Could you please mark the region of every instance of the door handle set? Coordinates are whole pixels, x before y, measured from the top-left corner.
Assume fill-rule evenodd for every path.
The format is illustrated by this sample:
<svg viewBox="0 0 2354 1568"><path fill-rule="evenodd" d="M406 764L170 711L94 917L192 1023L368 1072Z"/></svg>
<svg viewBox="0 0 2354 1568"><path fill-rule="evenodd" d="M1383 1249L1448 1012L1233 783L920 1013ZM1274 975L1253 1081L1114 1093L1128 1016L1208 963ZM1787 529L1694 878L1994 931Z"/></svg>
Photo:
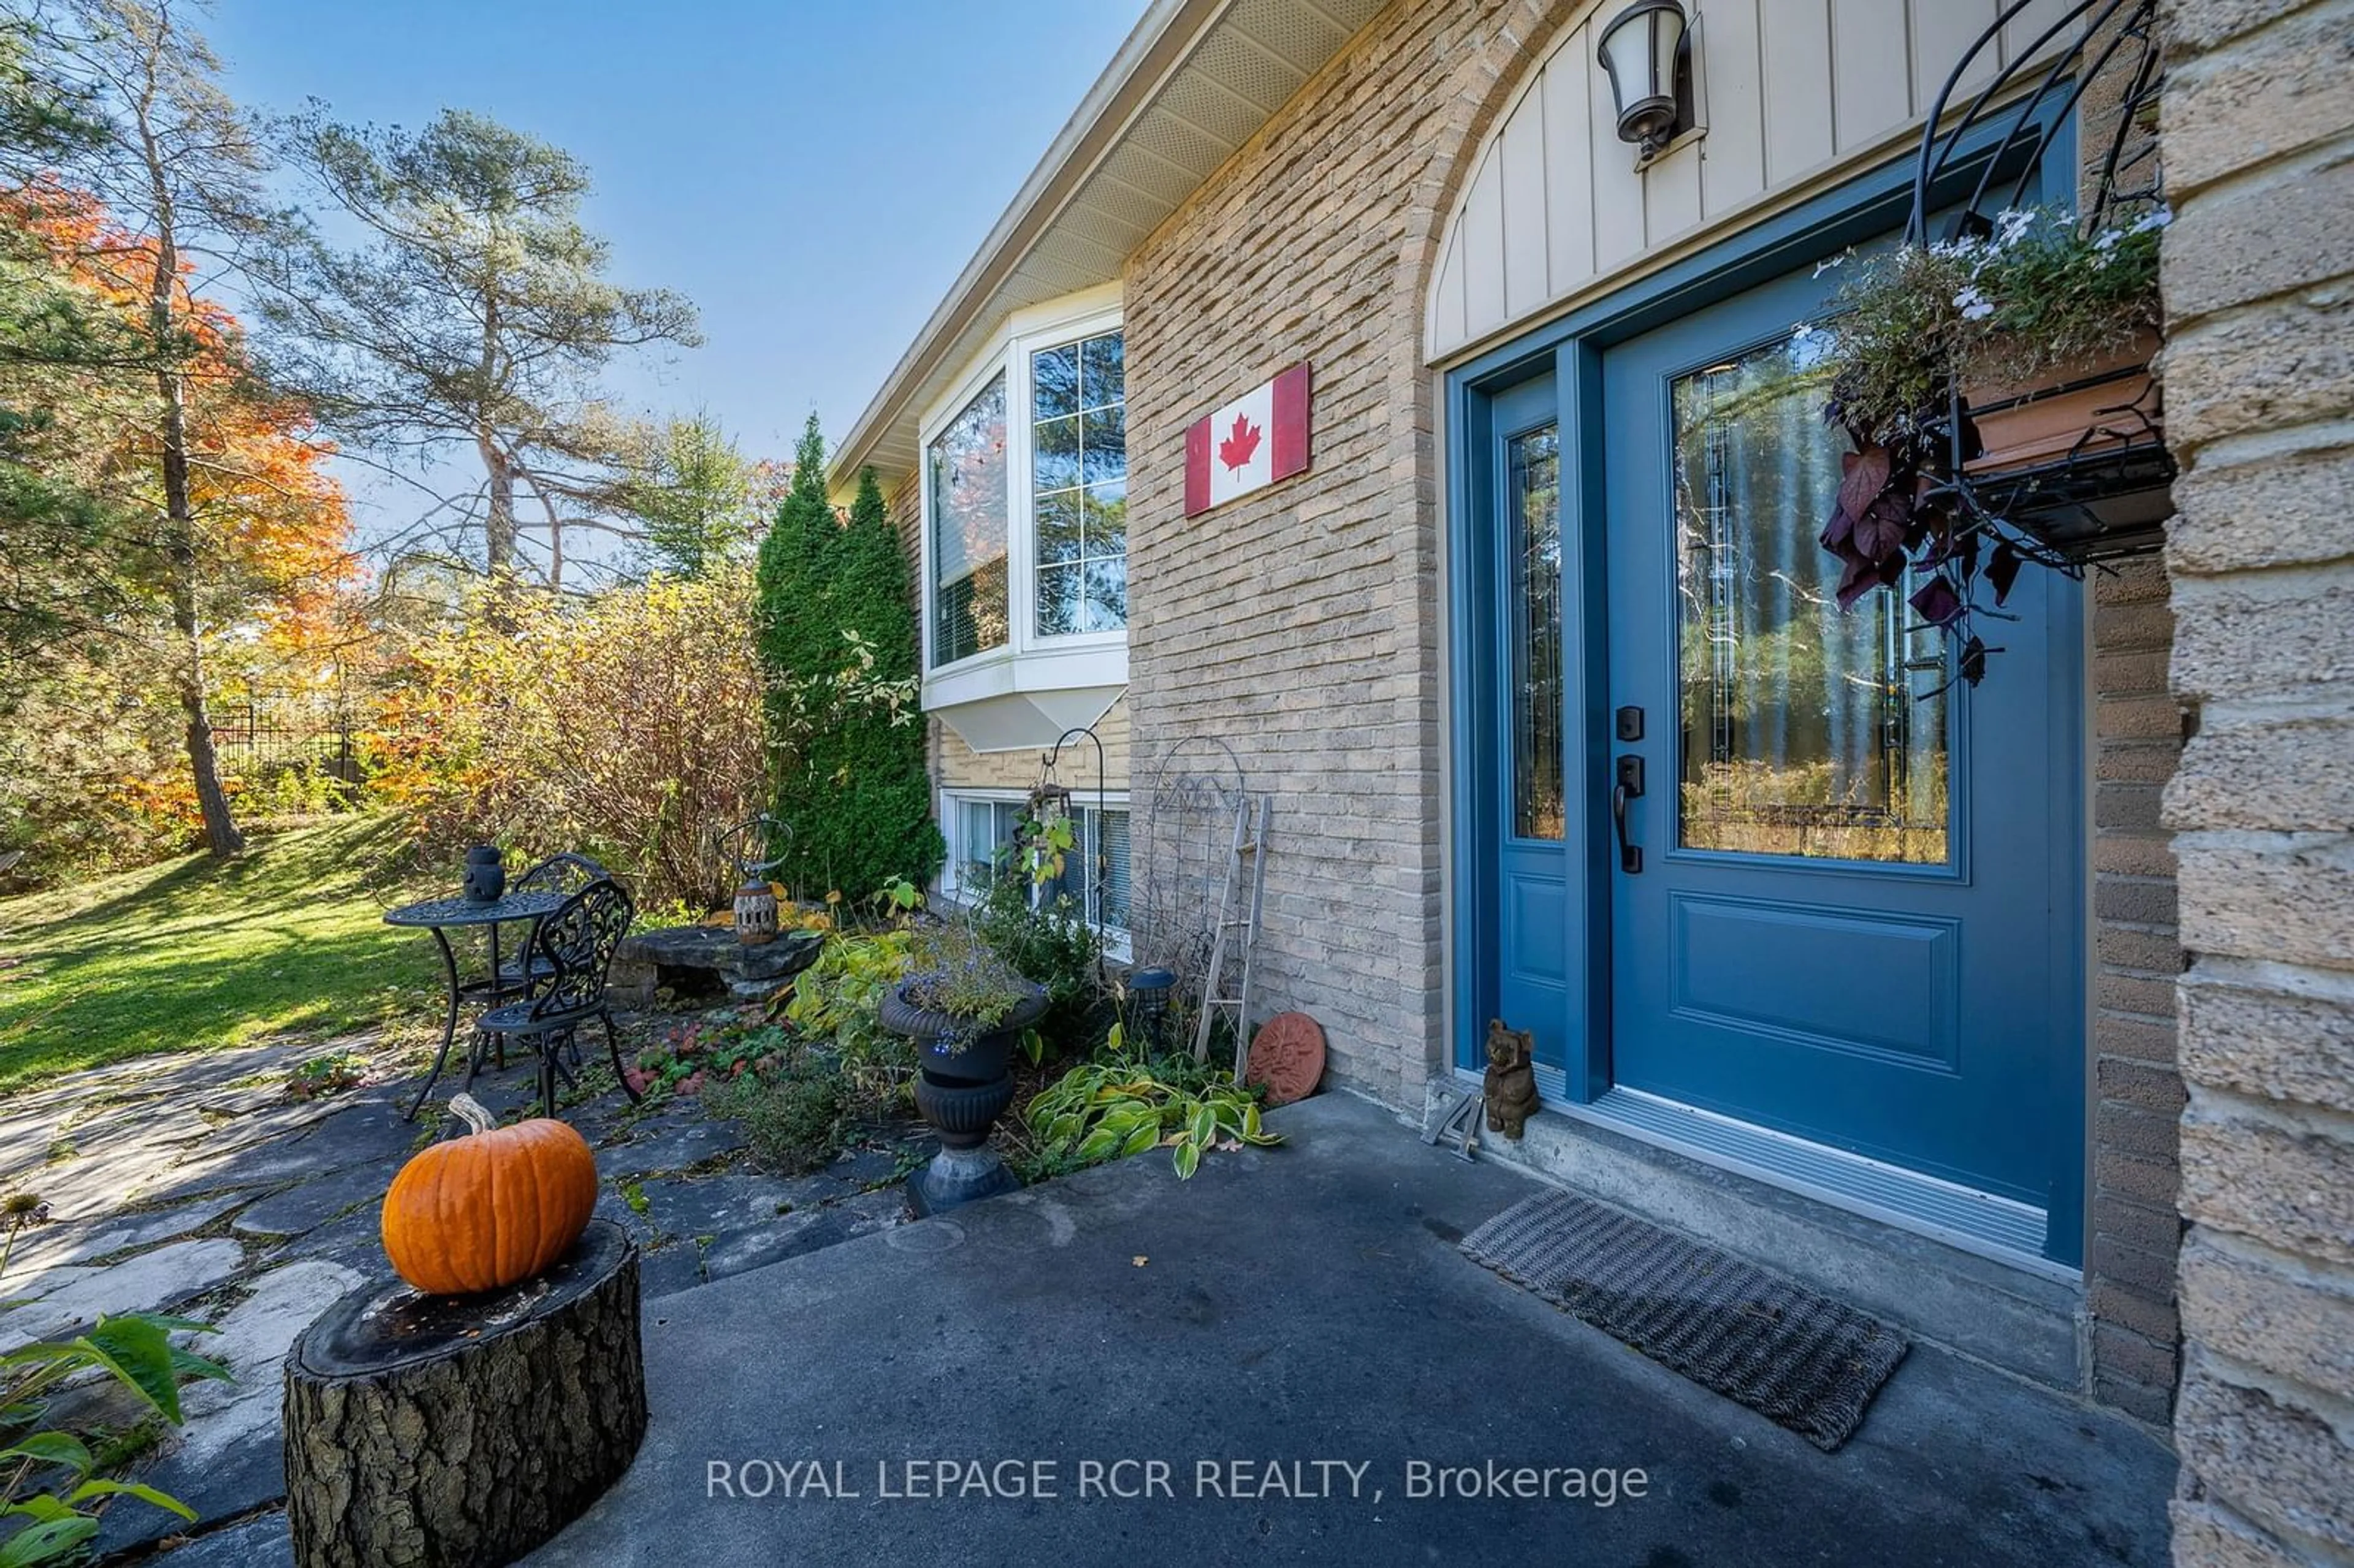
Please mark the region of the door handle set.
<svg viewBox="0 0 2354 1568"><path fill-rule="evenodd" d="M1628 753L1616 758L1616 777L1610 802L1621 870L1628 874L1638 874L1642 868L1642 850L1629 842L1628 805L1644 793L1644 766L1641 757ZM1643 739L1645 726L1644 708L1628 705L1615 709L1613 729L1616 741L1629 744Z"/></svg>
<svg viewBox="0 0 2354 1568"><path fill-rule="evenodd" d="M1616 780L1612 793L1612 814L1622 871L1631 874L1642 871L1643 856L1641 848L1629 842L1628 809L1630 802L1644 794L1644 768L1641 757L1629 754L1617 758Z"/></svg>
<svg viewBox="0 0 2354 1568"><path fill-rule="evenodd" d="M1621 871L1630 874L1641 873L1643 858L1641 848L1629 842L1628 806L1645 792L1644 763L1639 756L1627 753L1616 758L1615 782L1610 801ZM1639 705L1618 706L1614 715L1614 736L1623 744L1643 739L1645 713Z"/></svg>

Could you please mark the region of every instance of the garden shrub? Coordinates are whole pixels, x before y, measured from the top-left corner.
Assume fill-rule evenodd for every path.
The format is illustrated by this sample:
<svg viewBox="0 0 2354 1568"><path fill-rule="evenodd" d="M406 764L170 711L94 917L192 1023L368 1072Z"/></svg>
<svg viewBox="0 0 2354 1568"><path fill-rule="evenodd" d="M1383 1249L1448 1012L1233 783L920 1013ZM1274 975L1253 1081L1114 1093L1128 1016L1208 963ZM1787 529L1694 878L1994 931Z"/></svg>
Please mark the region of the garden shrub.
<svg viewBox="0 0 2354 1568"><path fill-rule="evenodd" d="M589 853L624 877L642 907L680 900L702 909L725 902L737 879L724 834L760 809L768 779L749 572L726 563L692 580L660 577L581 600L509 592L497 623L481 615L426 637L412 652L409 679L387 700L370 746L381 792L414 810L422 850L452 863L469 842L500 842L515 869L559 849Z"/></svg>
<svg viewBox="0 0 2354 1568"><path fill-rule="evenodd" d="M1037 1028L1049 1044L1063 1050L1087 1048L1100 1040L1109 1014L1100 981L1100 950L1096 932L1067 895L1035 904L1031 881L1010 865L1000 865L970 916L978 933L1017 973L1046 989L1050 1007Z"/></svg>
<svg viewBox="0 0 2354 1568"><path fill-rule="evenodd" d="M706 1113L739 1121L754 1156L763 1169L778 1174L801 1174L830 1163L843 1148L852 1090L838 1064L808 1052L797 1052L772 1067L759 1067L706 1088L702 1097Z"/></svg>
<svg viewBox="0 0 2354 1568"><path fill-rule="evenodd" d="M847 520L836 517L825 493L823 440L813 415L800 443L792 483L761 546L758 564L759 650L768 682L766 712L776 766L773 811L790 832L779 846L781 879L802 895L836 893L862 901L899 877L928 882L945 853L930 814L924 730L917 703L917 626L906 556L872 471L864 471Z"/></svg>

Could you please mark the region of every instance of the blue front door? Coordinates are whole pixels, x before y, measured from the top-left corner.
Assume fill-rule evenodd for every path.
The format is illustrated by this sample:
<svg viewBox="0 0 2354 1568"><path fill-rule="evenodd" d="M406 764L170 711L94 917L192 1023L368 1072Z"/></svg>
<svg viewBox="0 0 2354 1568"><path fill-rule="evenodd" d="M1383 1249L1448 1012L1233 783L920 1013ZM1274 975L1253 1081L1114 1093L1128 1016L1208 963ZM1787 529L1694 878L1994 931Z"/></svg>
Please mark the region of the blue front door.
<svg viewBox="0 0 2354 1568"><path fill-rule="evenodd" d="M2080 1145L2068 1075L2080 1074L2073 905L2081 627L2075 585L2031 570L2018 584L1984 684L1948 687L1945 643L1893 595L1878 593L1843 614L1831 598L1839 565L1816 544L1840 480L1844 438L1824 424L1819 340L1792 328L1821 309L1829 288L1808 270L1701 311L1602 353L1599 429L1586 431L1603 464L1601 600L1585 607L1606 619L1607 749L1591 789L1609 805L1608 1073L1612 1083L2036 1206L2064 1197Z"/></svg>

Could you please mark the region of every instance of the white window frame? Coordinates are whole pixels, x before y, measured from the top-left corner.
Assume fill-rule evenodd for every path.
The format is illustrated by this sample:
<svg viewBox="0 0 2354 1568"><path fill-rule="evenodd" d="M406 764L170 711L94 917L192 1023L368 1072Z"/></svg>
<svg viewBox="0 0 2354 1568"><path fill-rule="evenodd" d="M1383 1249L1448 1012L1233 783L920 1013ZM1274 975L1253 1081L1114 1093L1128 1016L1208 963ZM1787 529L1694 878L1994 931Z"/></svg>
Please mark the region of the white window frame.
<svg viewBox="0 0 2354 1568"><path fill-rule="evenodd" d="M963 886L960 874L965 863L981 857L970 854L962 841L963 825L960 804L1027 804L1030 792L1019 789L949 787L939 789L935 820L940 823L948 852L934 890L938 902L966 907L973 902L976 891ZM1105 790L1099 801L1094 790L1074 789L1072 806L1076 810L1129 813L1131 894L1133 899L1134 821L1126 790ZM1130 957L1130 934L1127 928L1106 922L1101 927L1106 956L1124 963Z"/></svg>
<svg viewBox="0 0 2354 1568"><path fill-rule="evenodd" d="M918 450L922 513L920 563L922 592L923 706L927 711L1016 692L1118 686L1127 683L1127 630L1042 636L1036 630L1036 550L1032 431L1034 353L1125 328L1118 284L1014 313L997 340L970 364L951 390L928 409L920 424ZM930 662L937 635L936 512L931 458L932 443L1002 372L1005 378L1007 415L1008 642L938 667Z"/></svg>

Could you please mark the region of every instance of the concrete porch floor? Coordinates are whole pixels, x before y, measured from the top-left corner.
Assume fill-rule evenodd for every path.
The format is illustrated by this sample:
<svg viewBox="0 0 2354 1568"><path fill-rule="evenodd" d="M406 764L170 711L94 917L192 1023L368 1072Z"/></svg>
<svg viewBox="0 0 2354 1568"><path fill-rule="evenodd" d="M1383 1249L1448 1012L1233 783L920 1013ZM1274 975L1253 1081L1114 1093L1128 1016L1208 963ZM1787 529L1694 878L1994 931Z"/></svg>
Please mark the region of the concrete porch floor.
<svg viewBox="0 0 2354 1568"><path fill-rule="evenodd" d="M1481 1562L1684 1568L1720 1564L2062 1565L2164 1563L2172 1455L2132 1424L1917 1342L1846 1448L1832 1456L1662 1368L1461 1257L1458 1237L1532 1190L1529 1176L1431 1150L1381 1107L1331 1093L1277 1115L1287 1146L1214 1158L1182 1185L1160 1152L739 1275L647 1306L643 1330L653 1421L634 1467L605 1499L529 1561L547 1565L704 1563ZM1644 1471L1615 1501L1411 1497L1414 1462L1439 1467ZM985 1462L1002 1490L1031 1479L1033 1496L917 1497L908 1461ZM1082 1496L1090 1474L1143 1484L1151 1472L1116 1461L1166 1461L1167 1496Z"/></svg>

